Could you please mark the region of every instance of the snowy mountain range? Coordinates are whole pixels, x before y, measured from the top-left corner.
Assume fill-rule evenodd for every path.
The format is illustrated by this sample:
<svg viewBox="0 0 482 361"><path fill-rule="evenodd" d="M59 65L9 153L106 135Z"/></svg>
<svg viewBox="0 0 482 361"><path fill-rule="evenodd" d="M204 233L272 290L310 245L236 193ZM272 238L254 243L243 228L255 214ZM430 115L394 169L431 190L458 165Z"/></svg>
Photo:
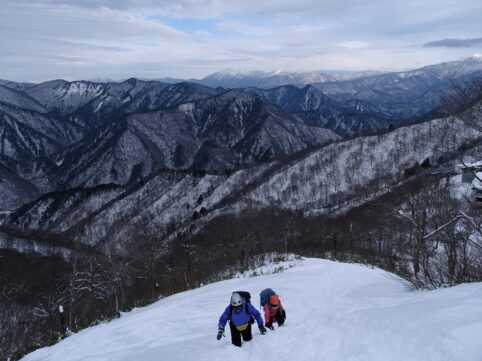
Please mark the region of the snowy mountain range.
<svg viewBox="0 0 482 361"><path fill-rule="evenodd" d="M394 123L420 117L438 107L440 95L449 87L451 82L468 77L480 77L482 73L482 60L478 56L464 60L448 62L424 67L419 69L397 72L366 71L362 72L322 72L318 71L310 72L256 71L244 71L228 69L212 74L200 80L191 80L211 87L238 88L254 87L264 89L268 89L284 85L294 85L298 87L313 85L335 100L344 103L355 100L367 102L376 106L378 114L393 119Z"/></svg>
<svg viewBox="0 0 482 361"><path fill-rule="evenodd" d="M345 102L355 99L376 105L379 112L391 118L396 122L420 117L439 106L440 96L446 93L453 82L461 82L482 76L482 58L469 58L462 61L449 62L433 65L410 71L388 73L375 76L365 77L352 80L320 83L314 85L332 98L341 102Z"/></svg>
<svg viewBox="0 0 482 361"><path fill-rule="evenodd" d="M11 210L48 192L68 189L74 187L114 183L122 185L137 181L162 169L190 169L222 172L278 157L289 156L303 150L345 137L384 131L391 125L402 125L437 111L440 95L447 91L453 79L471 79L481 74L482 62L476 58L458 62L445 63L407 72L373 75L352 80L335 81L336 77L310 73L258 72L239 72L231 70L214 74L209 79L238 79L240 83L228 86L261 85L234 90L183 82L175 84L131 79L120 82L94 82L57 80L36 84L1 81L0 89L0 188L8 195L0 200L0 210ZM252 82L256 79L273 78L269 86L286 82L295 84L266 89L266 84ZM299 86L313 81L317 84ZM213 86L228 85L208 83Z"/></svg>
<svg viewBox="0 0 482 361"><path fill-rule="evenodd" d="M36 85L22 92L2 87L0 94L2 141L2 163L5 167L2 187L12 189L19 188L15 177L22 179L30 194L37 195L54 190L111 183L124 184L141 179L160 169L183 169L224 170L279 156L291 155L308 147L323 144L340 137L322 124L310 123L305 119L273 105L255 95L240 91L215 90L204 86L190 83L168 84L131 79L121 83L102 83L54 81ZM23 203L27 193L22 191L20 195L10 191L11 196L3 199L1 208L10 209Z"/></svg>
<svg viewBox="0 0 482 361"><path fill-rule="evenodd" d="M242 71L229 68L224 70L211 74L200 80L199 82L210 87L237 88L242 88L251 86L263 88L270 88L278 86L290 84L300 86L316 83L320 83L330 81L335 81L336 77L319 71L307 72L295 72L273 71Z"/></svg>
<svg viewBox="0 0 482 361"><path fill-rule="evenodd" d="M281 85L269 88L253 86L233 89L215 88L193 82L170 83L133 79L117 82L100 82L55 80L38 84L0 82L0 271L5 285L0 296L0 315L14 315L0 319L0 345L11 355L23 355L26 351L58 341L68 330L58 330L59 305L67 308L68 329L78 331L100 320L108 320L127 309L158 300L160 295L180 292L226 276L226 265L246 268L252 258L270 252L288 252L288 242L299 251L337 257L337 240L343 243L344 256L391 268L420 288L429 282L434 287L480 279L478 212L467 197L462 200L451 196L455 159L480 155L482 144L481 132L468 125L464 116L477 113L480 102L453 116L441 112L439 96L449 91L452 80L463 84L480 76L480 64L473 59L401 73L383 74L351 80ZM34 320L35 327L24 329L17 320ZM50 357L49 350L42 350L27 357ZM397 355L413 356L397 347ZM391 300L386 307L403 307ZM432 238L441 229L444 237ZM459 335L467 330L449 329ZM137 349L134 354L151 357ZM64 352L61 346L51 352ZM450 356L460 357L456 349ZM366 351L367 357L379 354Z"/></svg>
<svg viewBox="0 0 482 361"><path fill-rule="evenodd" d="M176 219L176 233L186 227L201 228L214 218L224 214L235 214L239 211L253 207L262 209L273 206L289 210L301 209L306 214L331 214L347 211L388 191L405 179L404 172L415 164L420 164L429 159L435 165L438 159L448 158L462 146L480 138L479 133L466 127L461 121L455 118L443 118L408 127L404 127L380 136L362 137L335 143L301 155L290 161L275 161L237 171L230 174L194 174L190 172L163 171L132 186L109 186L50 193L12 213L4 223L27 232L33 231L61 234L67 238L75 238L84 244L103 248L107 234L121 249L123 241L141 224L148 223L143 228L144 232L163 232Z"/></svg>
<svg viewBox="0 0 482 361"><path fill-rule="evenodd" d="M325 71L298 72L274 71L252 71L238 70L230 68L211 74L199 80L191 79L189 81L197 82L212 87L236 88L255 87L266 89L284 85L294 85L300 87L311 84L322 83L327 83L326 89L331 89L334 83L342 82L348 87L351 82L355 82L353 86L356 90L356 84L364 83L362 79L370 78L383 79L378 82L387 83L416 76L420 76L422 81L429 81L431 77L440 79L455 78L477 71L482 70L482 58L474 57L463 60L448 62L428 66L414 70L397 72L379 71L358 71L347 72ZM371 84L370 80L365 84Z"/></svg>

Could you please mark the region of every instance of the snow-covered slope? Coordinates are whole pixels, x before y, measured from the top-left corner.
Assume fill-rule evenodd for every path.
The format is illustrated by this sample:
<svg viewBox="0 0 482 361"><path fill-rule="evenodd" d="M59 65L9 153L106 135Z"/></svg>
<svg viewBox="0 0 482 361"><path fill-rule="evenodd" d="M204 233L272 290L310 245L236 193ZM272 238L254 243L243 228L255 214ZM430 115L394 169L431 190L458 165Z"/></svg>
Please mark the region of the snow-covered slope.
<svg viewBox="0 0 482 361"><path fill-rule="evenodd" d="M482 345L479 338L482 333L482 282L433 291L408 292L400 281L387 272L359 265L337 263L325 260L307 259L301 265L281 273L250 278L241 278L220 282L165 298L152 305L123 315L120 319L81 331L52 347L40 349L26 356L23 361L79 360L114 361L178 361L192 360L205 361L250 361L307 361L311 360L338 361L480 361L482 357ZM228 303L231 291L248 290L253 296L255 306L258 306L258 293L266 287L272 287L278 292L287 311L286 326L261 336L255 326L253 340L239 348L231 346L229 333L219 342L215 340L218 318Z"/></svg>

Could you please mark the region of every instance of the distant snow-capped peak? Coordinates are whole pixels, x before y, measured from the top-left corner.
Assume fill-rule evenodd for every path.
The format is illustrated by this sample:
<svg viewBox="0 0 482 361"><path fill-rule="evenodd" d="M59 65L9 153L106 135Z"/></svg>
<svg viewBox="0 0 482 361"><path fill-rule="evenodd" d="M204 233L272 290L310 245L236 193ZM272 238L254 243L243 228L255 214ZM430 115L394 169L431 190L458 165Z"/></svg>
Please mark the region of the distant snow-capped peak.
<svg viewBox="0 0 482 361"><path fill-rule="evenodd" d="M289 72L282 69L270 70L243 70L228 68L209 75L204 78L203 81L212 81L229 82L234 84L235 86L237 81L255 80L260 82L262 86L265 81L267 85L274 86L288 84L305 85L307 84L318 83L335 80L333 76L320 71L297 71Z"/></svg>

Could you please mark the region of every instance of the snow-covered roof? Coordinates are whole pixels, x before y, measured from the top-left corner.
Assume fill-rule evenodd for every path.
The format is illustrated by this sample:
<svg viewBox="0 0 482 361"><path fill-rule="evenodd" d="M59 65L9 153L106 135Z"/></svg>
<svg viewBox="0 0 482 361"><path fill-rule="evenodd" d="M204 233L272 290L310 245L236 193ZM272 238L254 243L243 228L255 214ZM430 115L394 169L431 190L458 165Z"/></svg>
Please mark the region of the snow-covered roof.
<svg viewBox="0 0 482 361"><path fill-rule="evenodd" d="M478 172L477 171L476 176L472 183L473 188L478 190L482 190L482 182L479 180L482 180L482 172Z"/></svg>
<svg viewBox="0 0 482 361"><path fill-rule="evenodd" d="M469 163L459 164L458 163L456 167L461 168L459 169L472 168L481 168L482 166L482 161L476 161L478 162Z"/></svg>

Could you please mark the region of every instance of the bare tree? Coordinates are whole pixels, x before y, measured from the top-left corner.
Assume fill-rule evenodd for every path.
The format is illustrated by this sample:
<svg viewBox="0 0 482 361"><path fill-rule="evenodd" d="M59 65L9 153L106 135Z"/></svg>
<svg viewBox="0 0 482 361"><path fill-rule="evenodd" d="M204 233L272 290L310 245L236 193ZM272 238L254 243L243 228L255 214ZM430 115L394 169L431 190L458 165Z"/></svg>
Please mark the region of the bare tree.
<svg viewBox="0 0 482 361"><path fill-rule="evenodd" d="M18 285L15 287L2 287L0 290L0 358L8 360L8 358L18 350L22 348L22 344L23 338L19 336L23 329L19 325L25 326L29 313L26 309L22 307L16 302L15 295L22 286Z"/></svg>

